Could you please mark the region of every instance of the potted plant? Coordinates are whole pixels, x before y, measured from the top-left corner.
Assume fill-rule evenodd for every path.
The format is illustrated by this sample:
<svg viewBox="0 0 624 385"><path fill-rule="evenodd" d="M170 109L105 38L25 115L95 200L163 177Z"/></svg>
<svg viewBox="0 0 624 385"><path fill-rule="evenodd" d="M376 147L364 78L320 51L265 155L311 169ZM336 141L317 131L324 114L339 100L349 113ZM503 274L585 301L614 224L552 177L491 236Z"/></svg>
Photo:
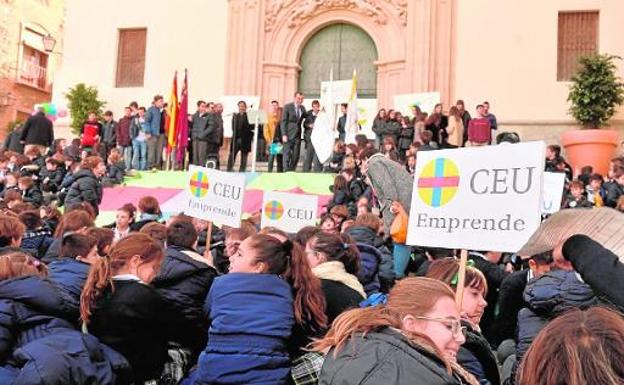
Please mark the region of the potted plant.
<svg viewBox="0 0 624 385"><path fill-rule="evenodd" d="M68 106L71 115L72 121L71 125L72 129L72 133L78 135L83 124L87 118L90 111L96 111L97 116L101 116L105 103L98 98L98 91L96 87L87 86L83 83L78 83L65 94L68 101Z"/></svg>
<svg viewBox="0 0 624 385"><path fill-rule="evenodd" d="M622 59L616 56L604 54L581 57L579 64L579 70L572 78L568 101L572 104L569 112L584 129L569 131L562 134L561 142L566 152L567 159L576 171L587 165L593 166L594 171L605 175L608 169L609 161L614 157L618 142L618 133L614 130L600 130L599 128L605 126L616 111L617 107L624 103L624 84L617 74L616 59Z"/></svg>

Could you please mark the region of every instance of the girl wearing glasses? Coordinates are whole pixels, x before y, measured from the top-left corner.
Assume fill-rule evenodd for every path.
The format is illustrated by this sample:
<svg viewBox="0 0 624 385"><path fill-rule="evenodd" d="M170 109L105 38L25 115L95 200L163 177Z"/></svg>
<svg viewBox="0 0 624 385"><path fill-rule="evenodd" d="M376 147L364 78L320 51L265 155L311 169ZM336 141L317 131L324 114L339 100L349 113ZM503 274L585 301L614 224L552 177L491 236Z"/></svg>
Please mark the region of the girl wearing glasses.
<svg viewBox="0 0 624 385"><path fill-rule="evenodd" d="M442 282L426 278L407 278L398 282L389 293L387 304L378 306L350 310L337 318L325 338L314 344L314 350L327 353L319 378L319 385L356 384L380 384L397 385L420 384L437 385L478 384L477 380L456 363L456 355L464 339L460 322L460 313L457 308L452 290Z"/></svg>
<svg viewBox="0 0 624 385"><path fill-rule="evenodd" d="M485 298L487 291L487 282L482 272L471 266L469 261L466 271L465 285L461 309L462 326L466 329L466 341L459 350L457 358L458 363L476 377L481 385L500 385L500 378L497 361L486 340L480 332L479 323L487 305ZM439 280L451 286L454 292L457 288L459 267L459 261L453 258L446 258L432 262L425 277Z"/></svg>

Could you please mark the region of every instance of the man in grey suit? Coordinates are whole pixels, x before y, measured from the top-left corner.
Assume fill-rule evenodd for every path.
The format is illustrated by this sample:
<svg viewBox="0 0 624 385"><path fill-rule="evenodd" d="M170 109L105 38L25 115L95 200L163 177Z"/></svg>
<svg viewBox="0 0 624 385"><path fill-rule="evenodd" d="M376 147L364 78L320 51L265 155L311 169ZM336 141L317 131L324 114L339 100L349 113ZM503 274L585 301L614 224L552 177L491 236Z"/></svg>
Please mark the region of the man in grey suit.
<svg viewBox="0 0 624 385"><path fill-rule="evenodd" d="M299 152L294 149L301 144L301 129L302 123L306 115L306 111L303 105L304 95L300 92L296 92L294 98L295 98L294 102L286 104L283 109L282 119L280 125L280 129L284 146L283 151L284 171L295 171L299 160L294 156Z"/></svg>

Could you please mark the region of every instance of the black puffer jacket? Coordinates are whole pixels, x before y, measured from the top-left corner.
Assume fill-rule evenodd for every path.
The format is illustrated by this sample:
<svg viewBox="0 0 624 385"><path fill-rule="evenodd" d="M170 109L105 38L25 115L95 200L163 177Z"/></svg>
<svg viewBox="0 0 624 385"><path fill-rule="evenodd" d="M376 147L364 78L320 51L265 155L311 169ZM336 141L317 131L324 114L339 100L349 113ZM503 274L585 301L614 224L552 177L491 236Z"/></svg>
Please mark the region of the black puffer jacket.
<svg viewBox="0 0 624 385"><path fill-rule="evenodd" d="M99 180L91 170L87 169L82 169L74 174L74 181L68 190L64 203L66 208L67 207L84 202L90 203L93 207L97 215L99 212L98 207L102 200L102 187Z"/></svg>
<svg viewBox="0 0 624 385"><path fill-rule="evenodd" d="M482 334L476 330L468 322L462 322L462 325L466 327L466 340L458 352L457 361L462 367L475 376L481 385L500 385L500 375L498 369L498 364L495 356L490 347L488 342Z"/></svg>
<svg viewBox="0 0 624 385"><path fill-rule="evenodd" d="M60 188L65 175L65 169L60 167L53 171L49 171L44 167L40 172L41 187L43 191L50 192L57 192Z"/></svg>
<svg viewBox="0 0 624 385"><path fill-rule="evenodd" d="M412 343L399 332L392 329L387 328L376 332L369 333L365 336L358 334L351 338L335 357L333 348L326 356L319 378L318 385L345 385L349 384L384 385L411 385L416 384L439 385L464 384L459 377L449 374L442 362L436 357L422 348Z"/></svg>
<svg viewBox="0 0 624 385"><path fill-rule="evenodd" d="M43 201L43 196L41 192L38 187L34 186L32 186L32 187L24 191L23 192L23 202L25 203L29 203L35 206L36 208L42 205Z"/></svg>
<svg viewBox="0 0 624 385"><path fill-rule="evenodd" d="M611 303L620 309L620 311L624 310L624 265L620 260L618 256L604 247L599 243L584 235L576 235L569 238L563 245L563 256L572 263L574 269L580 273L583 279L594 291L597 295Z"/></svg>
<svg viewBox="0 0 624 385"><path fill-rule="evenodd" d="M586 309L592 306L598 305L598 300L590 286L583 282L581 280L575 271L554 270L532 280L528 283L524 293L524 298L529 307L522 309L518 315L518 324L516 352L516 363L512 370L512 375L506 384L514 384L519 364L533 341L549 321L566 311L575 308Z"/></svg>
<svg viewBox="0 0 624 385"><path fill-rule="evenodd" d="M174 336L182 346L190 347L194 354L198 354L205 347L207 340L208 323L203 313L204 302L213 281L217 274L216 270L208 265L184 253L191 251L177 246L169 246L166 251L166 256L162 264L160 271L151 283L176 312L182 314L188 322L188 327L175 331Z"/></svg>
<svg viewBox="0 0 624 385"><path fill-rule="evenodd" d="M351 226L344 232L348 235L357 243L359 243L371 246L377 249L381 255L381 261L379 265L379 276L382 292L388 292L391 287L393 286L395 278L393 257L390 251L384 243L383 239L374 232L371 228L364 226Z"/></svg>

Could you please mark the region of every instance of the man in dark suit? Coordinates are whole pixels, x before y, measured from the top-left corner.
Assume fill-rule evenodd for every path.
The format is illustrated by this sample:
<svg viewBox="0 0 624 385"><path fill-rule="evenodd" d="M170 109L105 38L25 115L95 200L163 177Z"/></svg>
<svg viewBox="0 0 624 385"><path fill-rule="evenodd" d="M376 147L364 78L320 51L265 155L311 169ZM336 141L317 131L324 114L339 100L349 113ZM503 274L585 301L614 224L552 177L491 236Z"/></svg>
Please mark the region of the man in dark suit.
<svg viewBox="0 0 624 385"><path fill-rule="evenodd" d="M294 150L300 145L301 137L301 126L306 114L305 108L303 105L304 95L300 92L296 92L294 102L286 104L283 109L282 120L281 119L280 129L284 146L283 154L284 166L284 171L295 171L297 166L298 160L295 156L299 152Z"/></svg>
<svg viewBox="0 0 624 385"><path fill-rule="evenodd" d="M304 129L304 135L306 151L303 167L303 172L310 172L313 164L314 164L314 172L322 172L322 165L319 160L311 140L311 136L315 121L317 116L320 111L320 104L318 100L314 100L312 103L312 110L308 111L303 123Z"/></svg>
<svg viewBox="0 0 624 385"><path fill-rule="evenodd" d="M245 172L246 168L248 155L251 150L253 135L253 126L249 123L246 111L247 107L245 101L239 101L238 104L239 112L232 115L232 126L233 134L230 146L230 155L228 161L227 171L232 171L238 151L241 152L240 172Z"/></svg>

